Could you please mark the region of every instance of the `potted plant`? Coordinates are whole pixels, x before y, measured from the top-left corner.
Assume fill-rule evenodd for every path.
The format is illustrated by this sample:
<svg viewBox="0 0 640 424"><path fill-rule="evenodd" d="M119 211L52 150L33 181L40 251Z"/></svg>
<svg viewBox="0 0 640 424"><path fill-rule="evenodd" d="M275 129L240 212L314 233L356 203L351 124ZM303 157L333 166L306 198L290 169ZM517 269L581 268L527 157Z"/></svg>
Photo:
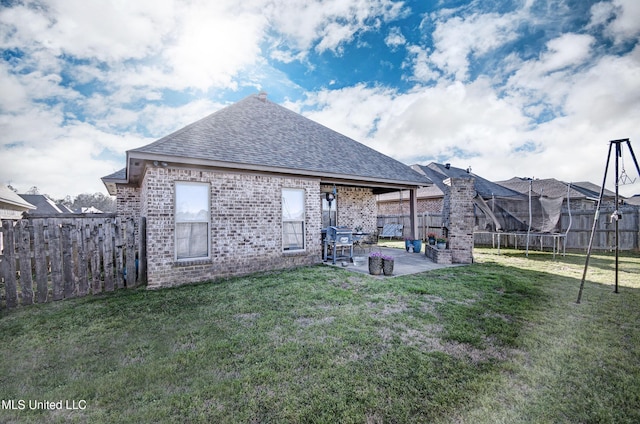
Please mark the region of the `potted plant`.
<svg viewBox="0 0 640 424"><path fill-rule="evenodd" d="M369 273L372 275L380 275L383 270L383 254L380 252L373 252L369 254Z"/></svg>
<svg viewBox="0 0 640 424"><path fill-rule="evenodd" d="M393 274L394 264L394 258L393 256L383 255L382 258L382 269L383 273L385 276L389 276Z"/></svg>
<svg viewBox="0 0 640 424"><path fill-rule="evenodd" d="M428 239L429 245L435 245L436 243L436 237L437 237L435 233L428 233L427 237Z"/></svg>
<svg viewBox="0 0 640 424"><path fill-rule="evenodd" d="M446 245L447 239L445 238L437 238L436 241L436 247L439 249L446 249Z"/></svg>
<svg viewBox="0 0 640 424"><path fill-rule="evenodd" d="M405 248L407 252L409 251L410 247L414 246L413 245L413 240L409 238L405 238Z"/></svg>
<svg viewBox="0 0 640 424"><path fill-rule="evenodd" d="M418 239L414 240L413 241L413 252L416 253L420 253L422 248L422 240Z"/></svg>

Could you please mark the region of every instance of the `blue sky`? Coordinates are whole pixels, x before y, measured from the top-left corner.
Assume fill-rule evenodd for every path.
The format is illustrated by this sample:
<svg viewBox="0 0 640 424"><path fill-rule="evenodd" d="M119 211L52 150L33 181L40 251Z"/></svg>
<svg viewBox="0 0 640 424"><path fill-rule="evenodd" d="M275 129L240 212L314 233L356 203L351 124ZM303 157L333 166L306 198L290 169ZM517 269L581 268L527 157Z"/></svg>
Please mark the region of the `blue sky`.
<svg viewBox="0 0 640 424"><path fill-rule="evenodd" d="M0 182L25 191L34 186L53 197L105 190L99 178L125 166L125 151L148 143L261 89L267 92L270 99L406 163L449 162L495 181L516 176L602 183L609 139L629 138L640 157L640 45L640 3L636 0L411 1L373 0L215 0L138 0L134 2L87 0L0 0ZM623 159L626 171L637 183L619 187L623 196L640 192L640 177L628 153ZM610 175L607 186L612 189L614 176Z"/></svg>

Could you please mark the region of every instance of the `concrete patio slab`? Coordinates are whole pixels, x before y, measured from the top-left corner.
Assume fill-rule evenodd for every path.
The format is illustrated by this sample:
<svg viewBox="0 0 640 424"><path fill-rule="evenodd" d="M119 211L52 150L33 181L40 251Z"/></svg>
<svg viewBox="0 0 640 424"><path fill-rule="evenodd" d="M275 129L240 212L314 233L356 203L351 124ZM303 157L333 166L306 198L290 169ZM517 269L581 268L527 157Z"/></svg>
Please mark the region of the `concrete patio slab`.
<svg viewBox="0 0 640 424"><path fill-rule="evenodd" d="M383 278L392 278L397 276L414 274L437 269L455 266L460 266L460 264L439 264L435 263L426 257L424 253L410 253L403 249L382 247L373 247L371 252L378 251L385 255L394 257L394 270L393 275L389 276L380 275L374 277ZM330 260L324 263L327 265L345 269L349 271L369 274L368 263L368 256L370 252L363 253L363 252L354 253L354 258L363 258L360 266L346 260L338 260L334 266Z"/></svg>

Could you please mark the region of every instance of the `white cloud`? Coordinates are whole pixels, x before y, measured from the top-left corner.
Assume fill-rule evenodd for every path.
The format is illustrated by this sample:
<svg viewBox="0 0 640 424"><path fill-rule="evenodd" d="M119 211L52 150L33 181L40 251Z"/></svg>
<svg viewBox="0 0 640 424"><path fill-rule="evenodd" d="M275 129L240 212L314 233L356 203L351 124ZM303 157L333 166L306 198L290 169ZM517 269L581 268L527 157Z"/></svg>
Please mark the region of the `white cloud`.
<svg viewBox="0 0 640 424"><path fill-rule="evenodd" d="M615 18L609 25L607 31L613 37L616 42L621 42L629 40L632 40L640 35L640 2L633 0L615 0L612 2L613 6L613 13L615 14Z"/></svg>
<svg viewBox="0 0 640 424"><path fill-rule="evenodd" d="M310 0L293 2L286 0L269 0L265 13L269 16L275 30L282 35L287 46L296 51L310 51L315 44L315 49L320 53L329 50L339 53L341 44L351 41L356 33L378 28L379 20L390 22L406 14L408 10L403 2L394 2L390 0L374 0L370 1L352 0Z"/></svg>
<svg viewBox="0 0 640 424"><path fill-rule="evenodd" d="M394 49L402 45L406 44L407 41L399 27L392 27L389 32L386 38L385 37L385 42L390 48Z"/></svg>
<svg viewBox="0 0 640 424"><path fill-rule="evenodd" d="M430 56L430 61L440 69L460 80L466 80L468 75L470 56L481 56L516 38L518 33L514 29L522 18L519 11L511 14L502 15L493 13L487 14L475 13L466 17L450 16L447 12L437 17L431 16L425 19L435 19L435 29L432 33L435 49Z"/></svg>

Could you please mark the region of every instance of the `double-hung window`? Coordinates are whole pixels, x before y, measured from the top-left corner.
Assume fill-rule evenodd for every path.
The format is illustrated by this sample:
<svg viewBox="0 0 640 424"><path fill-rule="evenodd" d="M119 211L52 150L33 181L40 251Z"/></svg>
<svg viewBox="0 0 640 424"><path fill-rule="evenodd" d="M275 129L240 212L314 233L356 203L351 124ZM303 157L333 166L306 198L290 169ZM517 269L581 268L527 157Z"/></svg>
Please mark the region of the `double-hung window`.
<svg viewBox="0 0 640 424"><path fill-rule="evenodd" d="M282 213L283 235L283 251L305 250L305 242L304 238L305 232L305 193L304 189L296 189L284 188L282 191Z"/></svg>
<svg viewBox="0 0 640 424"><path fill-rule="evenodd" d="M180 260L191 259L201 259L209 257L210 211L210 185L206 183L175 182L175 233L176 259Z"/></svg>

